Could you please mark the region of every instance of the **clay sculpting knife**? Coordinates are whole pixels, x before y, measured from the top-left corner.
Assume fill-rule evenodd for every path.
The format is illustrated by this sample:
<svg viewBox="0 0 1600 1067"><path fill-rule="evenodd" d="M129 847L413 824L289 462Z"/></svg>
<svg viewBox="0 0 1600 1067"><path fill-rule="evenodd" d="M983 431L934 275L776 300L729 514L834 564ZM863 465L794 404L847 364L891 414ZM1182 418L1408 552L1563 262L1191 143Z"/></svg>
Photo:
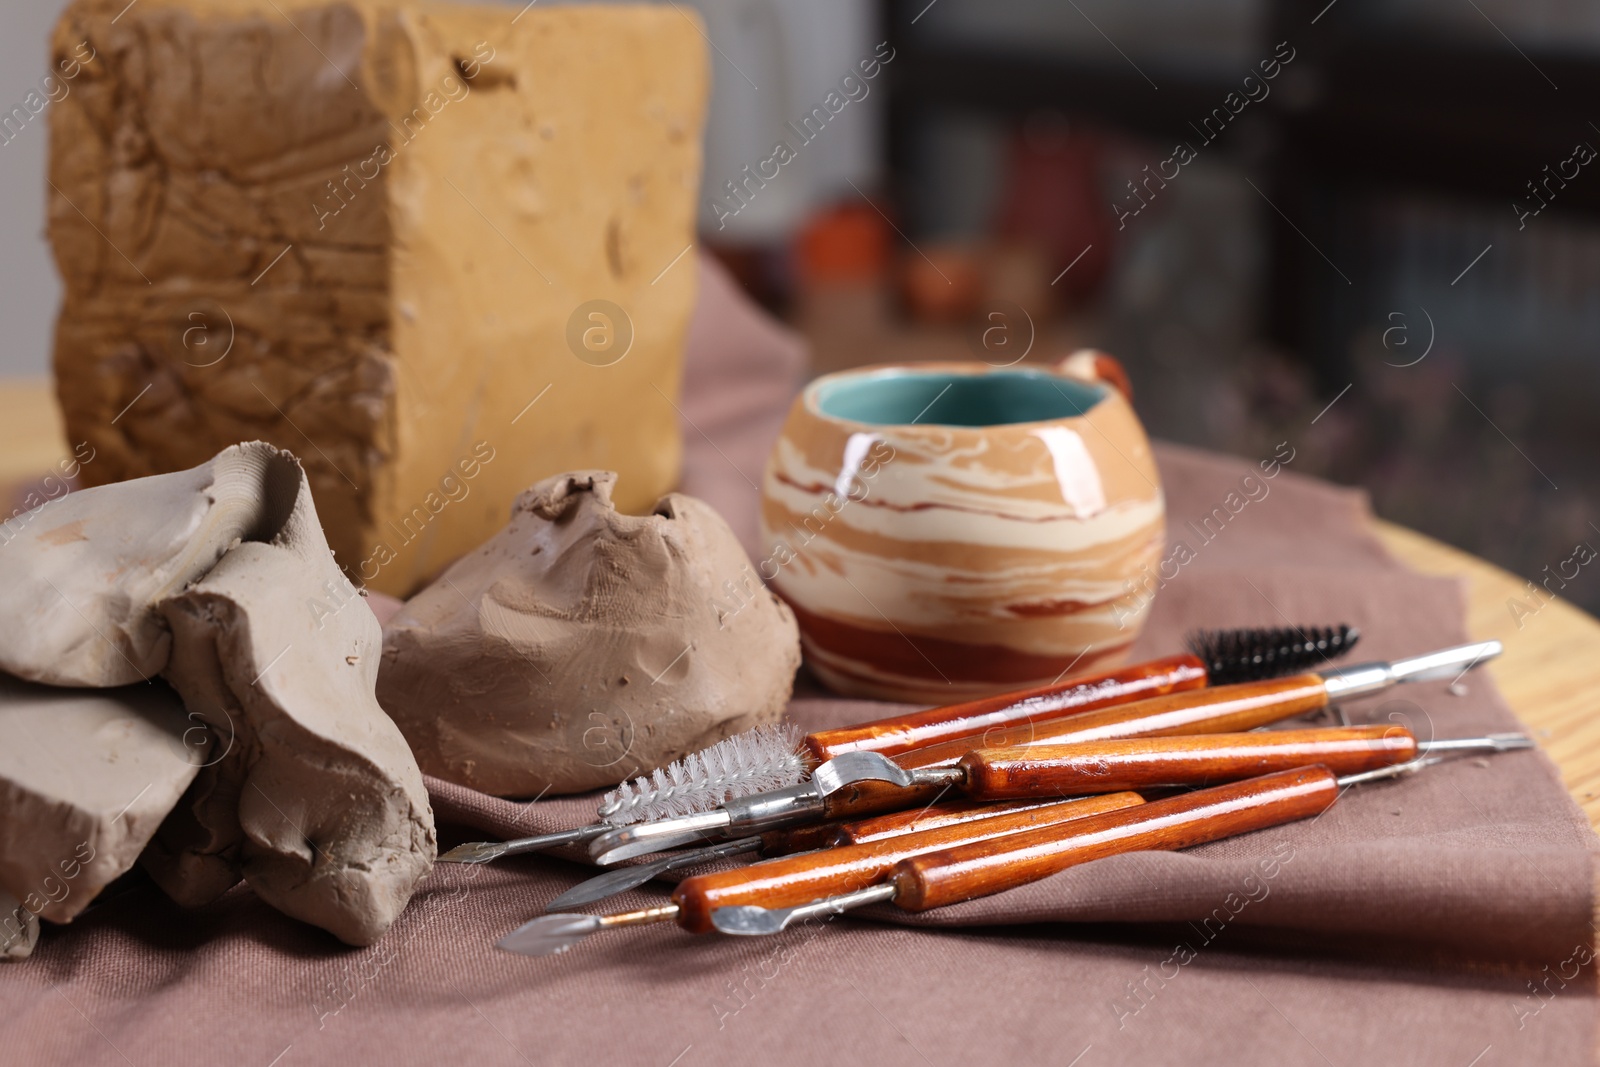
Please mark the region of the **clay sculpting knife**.
<svg viewBox="0 0 1600 1067"><path fill-rule="evenodd" d="M1501 653L1500 642L1490 641L1457 646L1390 662L1374 662L1284 678L1186 691L985 733L979 747L996 748L1108 740L1117 738L1236 732L1252 729L1326 707L1332 701L1367 695L1400 683L1454 678ZM846 752L817 767L807 782L768 793L735 799L711 811L622 827L601 833L589 843L591 856L602 865L719 836L743 836L811 821L865 815L930 802L946 787L930 784L908 787L873 780L884 763L877 753ZM899 754L892 761L906 770L955 764L975 746L968 738Z"/></svg>
<svg viewBox="0 0 1600 1067"><path fill-rule="evenodd" d="M1045 796L1067 796L1162 786L1201 786L1318 764L1337 774L1358 773L1414 760L1434 752L1457 751L1497 752L1532 746L1531 738L1514 732L1480 737L1419 742L1409 730L1395 725L1379 725L1128 739L970 751L952 766L908 769L875 754L861 754L852 760L853 772L900 787L949 786L975 801L996 801ZM855 783L842 781L832 787L839 789Z"/></svg>

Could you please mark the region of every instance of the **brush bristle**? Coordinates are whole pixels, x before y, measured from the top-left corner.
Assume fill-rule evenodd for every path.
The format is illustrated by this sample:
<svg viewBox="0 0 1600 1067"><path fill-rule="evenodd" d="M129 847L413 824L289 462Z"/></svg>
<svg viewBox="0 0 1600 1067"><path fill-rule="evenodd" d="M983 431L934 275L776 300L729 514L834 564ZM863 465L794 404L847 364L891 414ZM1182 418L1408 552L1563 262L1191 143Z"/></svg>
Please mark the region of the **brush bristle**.
<svg viewBox="0 0 1600 1067"><path fill-rule="evenodd" d="M600 820L614 826L708 811L729 800L794 785L803 780L807 767L799 748L803 733L792 723L755 727L620 786L606 795L599 809Z"/></svg>
<svg viewBox="0 0 1600 1067"><path fill-rule="evenodd" d="M1348 652L1359 640L1359 630L1343 624L1331 627L1206 630L1191 633L1186 642L1191 652L1206 663L1209 684L1215 685L1267 679L1313 670Z"/></svg>

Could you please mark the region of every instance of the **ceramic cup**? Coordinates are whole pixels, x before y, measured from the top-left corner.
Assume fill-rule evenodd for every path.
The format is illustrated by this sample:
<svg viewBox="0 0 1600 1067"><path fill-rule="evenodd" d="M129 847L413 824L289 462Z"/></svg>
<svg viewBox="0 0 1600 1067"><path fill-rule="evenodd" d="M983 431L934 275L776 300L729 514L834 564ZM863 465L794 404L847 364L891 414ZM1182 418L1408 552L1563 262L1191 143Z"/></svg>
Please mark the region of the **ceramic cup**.
<svg viewBox="0 0 1600 1067"><path fill-rule="evenodd" d="M947 703L995 692L1051 683L1064 674L1116 665L1139 632L1149 605L1133 581L1164 549L1164 499L1148 440L1128 401L1126 376L1113 358L1082 351L1053 366L931 363L871 367L819 377L797 398L766 466L763 483L761 576L795 609L808 665L828 686L841 693L920 703Z"/></svg>

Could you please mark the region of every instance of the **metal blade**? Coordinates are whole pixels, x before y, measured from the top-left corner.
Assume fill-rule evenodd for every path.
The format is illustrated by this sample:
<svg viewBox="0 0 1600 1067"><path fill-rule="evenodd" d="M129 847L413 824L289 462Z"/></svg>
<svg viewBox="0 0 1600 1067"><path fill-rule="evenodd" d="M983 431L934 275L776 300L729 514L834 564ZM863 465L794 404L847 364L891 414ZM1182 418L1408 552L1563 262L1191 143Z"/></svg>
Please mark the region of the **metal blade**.
<svg viewBox="0 0 1600 1067"><path fill-rule="evenodd" d="M603 928L602 916L570 914L541 916L524 924L498 942L497 947L506 951L529 956L548 956L564 952L588 935Z"/></svg>
<svg viewBox="0 0 1600 1067"><path fill-rule="evenodd" d="M502 842L477 842L460 845L439 856L436 862L463 863L486 863L505 856L538 851L570 844L577 844L594 839L611 828L599 823L575 829Z"/></svg>
<svg viewBox="0 0 1600 1067"><path fill-rule="evenodd" d="M737 936L765 936L781 932L792 923L825 914L835 914L871 903L893 900L897 889L891 881L880 885L786 909L769 909L751 905L718 908L711 912L712 925L721 933Z"/></svg>
<svg viewBox="0 0 1600 1067"><path fill-rule="evenodd" d="M576 886L551 901L546 907L546 912L559 912L595 902L642 885L662 873L705 863L715 859L757 850L761 844L761 837L750 837L677 854L646 864L606 872Z"/></svg>
<svg viewBox="0 0 1600 1067"><path fill-rule="evenodd" d="M812 772L811 781L820 796L828 796L854 783L869 780L884 781L904 788L912 786L916 780L911 773L889 759L875 752L857 751L844 753L821 764Z"/></svg>
<svg viewBox="0 0 1600 1067"><path fill-rule="evenodd" d="M436 862L445 863L479 864L489 862L499 858L506 853L506 845L502 842L475 842L459 845L438 856Z"/></svg>
<svg viewBox="0 0 1600 1067"><path fill-rule="evenodd" d="M1405 776L1441 762L1443 757L1435 756L1414 759L1406 762L1395 764L1369 771L1349 774L1336 779L1337 784L1342 788L1361 783Z"/></svg>
<svg viewBox="0 0 1600 1067"><path fill-rule="evenodd" d="M1503 647L1499 641L1491 640L1457 646L1421 655L1392 661L1389 665L1392 678L1396 681L1410 682L1453 679L1484 662L1494 659L1502 653Z"/></svg>
<svg viewBox="0 0 1600 1067"><path fill-rule="evenodd" d="M752 905L717 908L712 913L712 924L721 933L737 936L764 936L778 933L785 929L793 915L793 909L768 909Z"/></svg>
<svg viewBox="0 0 1600 1067"><path fill-rule="evenodd" d="M607 866L624 860L706 840L727 827L730 817L725 809L710 812L610 829L596 837L590 847L591 857L598 865Z"/></svg>
<svg viewBox="0 0 1600 1067"><path fill-rule="evenodd" d="M1500 752L1534 747L1535 743L1531 737L1518 733L1497 733L1475 738L1435 740L1418 742L1419 750L1426 752L1459 750L1464 751L1487 751Z"/></svg>
<svg viewBox="0 0 1600 1067"><path fill-rule="evenodd" d="M1457 646L1387 662L1379 661L1317 671L1324 681L1330 701L1336 702L1382 691L1395 684L1436 680L1454 679L1469 670L1500 655L1504 648L1500 642L1491 640Z"/></svg>

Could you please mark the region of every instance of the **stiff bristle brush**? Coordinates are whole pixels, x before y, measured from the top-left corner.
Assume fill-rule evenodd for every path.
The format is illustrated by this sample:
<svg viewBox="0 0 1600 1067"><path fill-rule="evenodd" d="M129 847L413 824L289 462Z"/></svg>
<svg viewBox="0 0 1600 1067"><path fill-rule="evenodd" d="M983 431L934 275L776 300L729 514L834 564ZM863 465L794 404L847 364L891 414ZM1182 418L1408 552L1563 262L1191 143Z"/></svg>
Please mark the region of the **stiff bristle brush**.
<svg viewBox="0 0 1600 1067"><path fill-rule="evenodd" d="M1352 648L1360 636L1352 626L1203 631L1189 635L1190 652L1035 688L800 736L795 726L759 726L620 786L605 797L594 825L504 842L476 842L459 846L438 857L443 862L483 863L507 856L586 842L620 826L711 811L723 804L801 784L815 767L847 752L866 751L891 756L1018 728L1173 693L1288 674L1322 664Z"/></svg>

